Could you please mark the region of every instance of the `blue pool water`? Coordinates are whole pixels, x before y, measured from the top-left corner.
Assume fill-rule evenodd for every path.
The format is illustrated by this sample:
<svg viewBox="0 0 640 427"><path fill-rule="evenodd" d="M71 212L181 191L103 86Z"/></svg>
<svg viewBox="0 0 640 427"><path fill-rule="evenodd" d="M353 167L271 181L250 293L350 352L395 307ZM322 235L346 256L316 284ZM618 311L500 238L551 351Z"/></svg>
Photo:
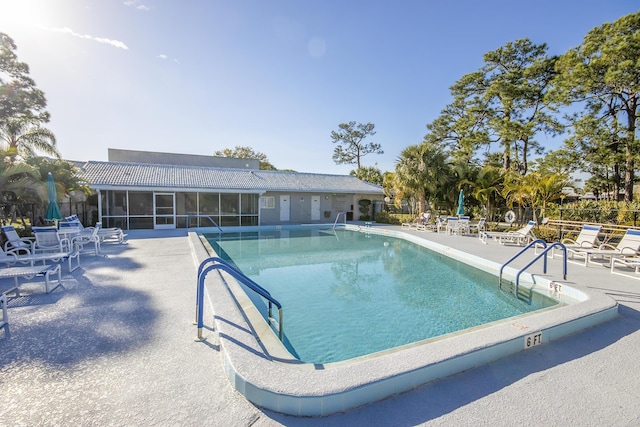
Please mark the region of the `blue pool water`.
<svg viewBox="0 0 640 427"><path fill-rule="evenodd" d="M309 230L295 230L225 233L222 238L207 236L215 251L264 288L283 305L285 344L294 355L304 362L325 363L345 360L419 341L552 306L557 303L550 298L538 297L523 301L499 289L496 277L407 241L388 237L343 230ZM266 318L266 304L249 290L248 294Z"/></svg>

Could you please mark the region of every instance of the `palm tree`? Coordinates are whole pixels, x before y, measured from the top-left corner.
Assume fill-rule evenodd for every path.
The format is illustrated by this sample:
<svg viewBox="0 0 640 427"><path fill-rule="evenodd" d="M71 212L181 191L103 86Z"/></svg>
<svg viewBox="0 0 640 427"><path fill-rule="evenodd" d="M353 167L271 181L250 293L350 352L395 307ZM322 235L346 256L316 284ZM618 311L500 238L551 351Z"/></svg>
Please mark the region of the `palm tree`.
<svg viewBox="0 0 640 427"><path fill-rule="evenodd" d="M423 143L424 144L406 147L402 152L396 163L396 173L395 180L396 200L414 198L418 203L418 214L422 214L429 194L432 202L442 192L444 186L450 175L445 154L435 146Z"/></svg>
<svg viewBox="0 0 640 427"><path fill-rule="evenodd" d="M491 166L484 166L478 173L478 174L473 181L467 181L465 182L471 186L473 196L483 205L484 213L487 218L491 218L492 214L491 209L491 202L500 191L503 181L503 174L501 169Z"/></svg>
<svg viewBox="0 0 640 427"><path fill-rule="evenodd" d="M59 158L61 157L57 149L55 136L52 131L34 124L27 120L6 120L0 127L0 148L8 158L10 163L15 163L17 157L27 158L35 156L39 152Z"/></svg>

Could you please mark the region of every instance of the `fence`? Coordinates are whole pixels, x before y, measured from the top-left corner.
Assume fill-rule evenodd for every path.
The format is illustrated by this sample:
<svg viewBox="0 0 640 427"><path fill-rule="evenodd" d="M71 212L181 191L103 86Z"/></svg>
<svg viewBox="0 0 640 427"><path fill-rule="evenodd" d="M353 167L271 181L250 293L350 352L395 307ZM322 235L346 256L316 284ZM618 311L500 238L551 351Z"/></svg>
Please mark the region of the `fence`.
<svg viewBox="0 0 640 427"><path fill-rule="evenodd" d="M45 225L44 214L46 207L33 203L16 204L12 203L0 203L0 223L5 224L13 222L21 222L27 225ZM86 202L67 202L65 203L59 203L60 210L63 217L69 216L74 214L78 216L83 224L88 225L93 225L97 220L97 207Z"/></svg>

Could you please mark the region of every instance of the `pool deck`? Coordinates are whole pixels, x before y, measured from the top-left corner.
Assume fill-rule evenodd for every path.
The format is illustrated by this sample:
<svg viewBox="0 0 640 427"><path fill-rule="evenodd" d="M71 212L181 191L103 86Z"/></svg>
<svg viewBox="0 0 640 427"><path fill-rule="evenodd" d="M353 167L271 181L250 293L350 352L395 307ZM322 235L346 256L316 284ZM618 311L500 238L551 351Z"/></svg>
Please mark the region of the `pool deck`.
<svg viewBox="0 0 640 427"><path fill-rule="evenodd" d="M189 425L252 426L383 425L388 426L449 425L606 425L619 426L640 425L640 275L612 275L606 267L569 264L568 281L608 295L619 302L619 317L578 333L423 386L379 402L323 418L299 418L256 408L234 389L224 371L216 332L206 329L206 342L194 341L195 288L197 263L190 241L183 230L162 232L130 232L127 245L105 244L102 248L109 257L82 256L80 268L69 274L63 266L63 285L50 294L43 293L42 284L21 285L23 297L9 299L9 326L0 331L0 382L3 391L0 409L0 425ZM518 247L482 244L477 238L401 230L499 263L517 252ZM561 271L559 259L549 264L549 272ZM11 284L0 281L1 290Z"/></svg>

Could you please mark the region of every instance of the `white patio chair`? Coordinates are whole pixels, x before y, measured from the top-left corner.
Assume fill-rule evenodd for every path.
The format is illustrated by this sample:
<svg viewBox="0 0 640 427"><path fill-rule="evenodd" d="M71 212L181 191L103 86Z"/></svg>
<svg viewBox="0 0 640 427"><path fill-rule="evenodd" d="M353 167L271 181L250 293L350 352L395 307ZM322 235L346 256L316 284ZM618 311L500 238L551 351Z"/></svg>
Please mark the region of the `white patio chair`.
<svg viewBox="0 0 640 427"><path fill-rule="evenodd" d="M583 265L588 266L589 262L592 261L593 257L610 258L610 259L617 258L637 259L640 249L640 230L632 229L627 229L626 233L624 234L619 243L615 246L608 244L603 244L596 248L592 248L576 249L572 250L574 256L583 257L585 261Z"/></svg>
<svg viewBox="0 0 640 427"><path fill-rule="evenodd" d="M62 253L70 253L72 250L69 239L65 238L61 238L56 227L54 226L47 226L45 227L33 227L32 229L35 240L32 247L32 254L49 252Z"/></svg>
<svg viewBox="0 0 640 427"><path fill-rule="evenodd" d="M68 271L72 272L80 266L80 255L78 251L64 252L50 252L33 254L27 249L11 249L7 251L0 250L0 263L8 265L19 264L29 264L34 267L37 262L43 261L41 262L45 266L47 261L53 262L68 261ZM75 260L75 267L73 264L73 260Z"/></svg>
<svg viewBox="0 0 640 427"><path fill-rule="evenodd" d="M533 240L535 240L535 236L533 233L533 229L536 225L536 221L529 221L526 226L516 231L498 232L486 232L486 231L479 233L479 238L483 243L487 244L489 237L495 240L500 244L512 243L518 245L524 245Z"/></svg>
<svg viewBox="0 0 640 427"><path fill-rule="evenodd" d="M36 276L43 276L46 293L50 293L55 289L62 284L60 265L43 265L41 266L13 266L2 268L0 268L0 279L13 279L14 281L13 287L8 289L3 292L4 294L8 293L15 292L16 296L20 296L18 278L25 278L30 280ZM53 282L51 277L57 273L57 281Z"/></svg>
<svg viewBox="0 0 640 427"><path fill-rule="evenodd" d="M121 228L116 227L106 228L102 228L101 222L97 222L95 227L98 228L98 235L102 243L103 241L110 240L116 240L119 244L125 243L126 235ZM65 218L67 222L74 224L79 227L81 232L83 231L84 227L77 216L78 215L73 215Z"/></svg>
<svg viewBox="0 0 640 427"><path fill-rule="evenodd" d="M1 228L7 240L4 247L5 251L11 249L26 249L31 250L33 243L33 238L24 237L20 237L14 227L10 225L2 226Z"/></svg>

